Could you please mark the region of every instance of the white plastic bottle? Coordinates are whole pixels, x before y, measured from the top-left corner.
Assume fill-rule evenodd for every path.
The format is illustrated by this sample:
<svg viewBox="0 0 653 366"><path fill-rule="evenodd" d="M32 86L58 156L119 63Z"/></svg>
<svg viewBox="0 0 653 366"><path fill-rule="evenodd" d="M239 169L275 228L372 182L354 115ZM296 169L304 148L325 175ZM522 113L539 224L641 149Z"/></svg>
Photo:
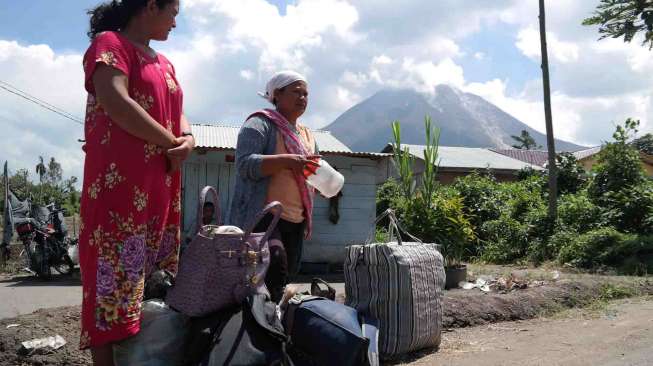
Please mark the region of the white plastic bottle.
<svg viewBox="0 0 653 366"><path fill-rule="evenodd" d="M344 185L344 177L332 167L324 159L319 159L319 166L314 172L305 168L304 173L307 183L316 189L323 195L328 198L330 198L338 194Z"/></svg>

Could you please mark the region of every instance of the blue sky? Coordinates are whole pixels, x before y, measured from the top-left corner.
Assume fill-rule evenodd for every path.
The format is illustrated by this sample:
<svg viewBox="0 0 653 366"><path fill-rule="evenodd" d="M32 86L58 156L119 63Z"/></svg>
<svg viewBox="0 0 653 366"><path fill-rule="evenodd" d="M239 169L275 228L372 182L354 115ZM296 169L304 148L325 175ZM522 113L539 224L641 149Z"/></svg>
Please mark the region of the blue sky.
<svg viewBox="0 0 653 366"><path fill-rule="evenodd" d="M412 88L427 95L434 93L436 84L445 83L483 97L536 129L543 130L543 122L536 1L518 0L403 0L399 8L396 1L376 0L308 0L286 1L245 0L181 0L182 8L177 27L168 42L153 44L175 64L186 97L185 112L194 122L239 123L247 112L263 105L254 92L262 88L270 74L282 68L291 68L306 73L311 83L312 100L304 120L310 127L323 127L352 106L384 88ZM587 145L596 145L609 138L616 123L630 116L642 119L642 130L650 131L653 72L649 72L653 63L648 49L614 40L597 42L596 29L579 25L596 4L596 0L559 1L549 0L547 10L555 128L558 137ZM0 81L7 82L78 116L83 116L85 96L82 86L81 56L88 44L86 10L97 4L96 0L40 0L10 1L0 1ZM80 176L83 157L75 140L81 135L81 127L0 90L0 117L8 137L2 153L19 165L32 166L40 154L61 157L65 170Z"/></svg>

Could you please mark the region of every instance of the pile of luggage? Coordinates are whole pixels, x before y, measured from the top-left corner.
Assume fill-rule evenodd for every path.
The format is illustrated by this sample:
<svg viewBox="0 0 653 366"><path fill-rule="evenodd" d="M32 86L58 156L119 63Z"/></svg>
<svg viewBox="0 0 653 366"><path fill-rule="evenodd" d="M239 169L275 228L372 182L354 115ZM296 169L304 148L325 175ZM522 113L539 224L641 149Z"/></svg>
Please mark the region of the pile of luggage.
<svg viewBox="0 0 653 366"><path fill-rule="evenodd" d="M272 302L263 281L270 261L268 240L282 210L278 203L272 203L261 212L259 219L270 211L276 215L266 233L255 233L250 230L231 230L209 225L202 228L182 254L178 273L173 285L169 274L155 272L146 285L146 297L159 297L146 300L143 305L140 333L114 346L114 357L117 365L201 365L206 366L235 365L378 365L379 361L421 349L438 347L441 339L442 299L445 278L442 257L436 244L424 244L403 230L391 210L376 219L389 218L392 241L387 243L367 243L348 247L344 266L345 278L346 304L335 302L335 289L324 281L313 279L310 293L298 293L289 285L279 305ZM208 187L202 190L201 205L212 188ZM410 243L401 239L410 238Z"/></svg>

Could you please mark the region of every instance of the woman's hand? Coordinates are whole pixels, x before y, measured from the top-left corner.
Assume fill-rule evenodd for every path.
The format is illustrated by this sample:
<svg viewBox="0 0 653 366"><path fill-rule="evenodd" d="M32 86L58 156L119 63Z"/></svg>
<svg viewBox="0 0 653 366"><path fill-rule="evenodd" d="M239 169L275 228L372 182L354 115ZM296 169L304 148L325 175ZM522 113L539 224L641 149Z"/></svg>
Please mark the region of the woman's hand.
<svg viewBox="0 0 653 366"><path fill-rule="evenodd" d="M304 169L307 168L314 171L319 167L319 158L322 156L316 155L303 156L296 154L279 154L277 155L262 155L263 159L261 169L263 176L270 176L286 169L290 170L296 174L303 174Z"/></svg>
<svg viewBox="0 0 653 366"><path fill-rule="evenodd" d="M286 169L292 170L294 174L303 174L304 168L313 168L310 170L315 170L320 167L318 159L321 157L318 155L310 155L305 157L301 155L292 154L279 155L281 156Z"/></svg>
<svg viewBox="0 0 653 366"><path fill-rule="evenodd" d="M183 161L190 155L195 145L193 136L183 136L181 137L175 138L175 142L176 146L168 150L166 154L169 160L168 169L169 172L173 172L181 168Z"/></svg>

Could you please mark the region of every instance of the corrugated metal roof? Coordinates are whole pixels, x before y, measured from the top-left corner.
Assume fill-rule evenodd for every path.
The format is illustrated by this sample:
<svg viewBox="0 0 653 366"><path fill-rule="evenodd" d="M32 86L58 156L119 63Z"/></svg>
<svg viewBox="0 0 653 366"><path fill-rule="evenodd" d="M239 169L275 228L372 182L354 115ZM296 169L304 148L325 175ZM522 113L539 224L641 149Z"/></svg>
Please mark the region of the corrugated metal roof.
<svg viewBox="0 0 653 366"><path fill-rule="evenodd" d="M602 146L596 146L598 147L593 147L588 149L577 151L572 153L576 158L577 160L581 160L594 155L598 153L602 150Z"/></svg>
<svg viewBox="0 0 653 366"><path fill-rule="evenodd" d="M223 150L232 150L236 148L238 133L241 127L224 125L208 125L194 124L190 125L196 140L196 147L201 148ZM379 159L392 155L388 154L371 152L352 152L346 145L340 141L328 131L320 130L312 130L321 153L328 154L375 159Z"/></svg>
<svg viewBox="0 0 653 366"><path fill-rule="evenodd" d="M230 149L235 149L239 130L239 127L231 126L225 126L192 124L191 127L194 137L195 137L196 147L201 148Z"/></svg>
<svg viewBox="0 0 653 366"><path fill-rule="evenodd" d="M438 151L439 168L474 169L511 170L516 171L529 167L538 170L542 170L541 167L518 160L509 157L484 148L455 147L439 146ZM423 159L425 146L421 145L414 145L402 144L402 147L407 147L411 155L415 156L416 158ZM392 151L391 145L384 150L383 152Z"/></svg>
<svg viewBox="0 0 653 366"><path fill-rule="evenodd" d="M238 133L241 127L222 125L208 125L192 124L191 128L196 141L196 147L200 148L217 149L236 149ZM361 156L377 156L379 153L353 153L345 144L340 141L328 131L320 130L312 130L314 137L321 152L330 153L337 153L345 155L349 154Z"/></svg>
<svg viewBox="0 0 653 366"><path fill-rule="evenodd" d="M540 150L509 149L495 149L491 149L491 151L531 164L539 166L544 167L548 161L548 152Z"/></svg>

